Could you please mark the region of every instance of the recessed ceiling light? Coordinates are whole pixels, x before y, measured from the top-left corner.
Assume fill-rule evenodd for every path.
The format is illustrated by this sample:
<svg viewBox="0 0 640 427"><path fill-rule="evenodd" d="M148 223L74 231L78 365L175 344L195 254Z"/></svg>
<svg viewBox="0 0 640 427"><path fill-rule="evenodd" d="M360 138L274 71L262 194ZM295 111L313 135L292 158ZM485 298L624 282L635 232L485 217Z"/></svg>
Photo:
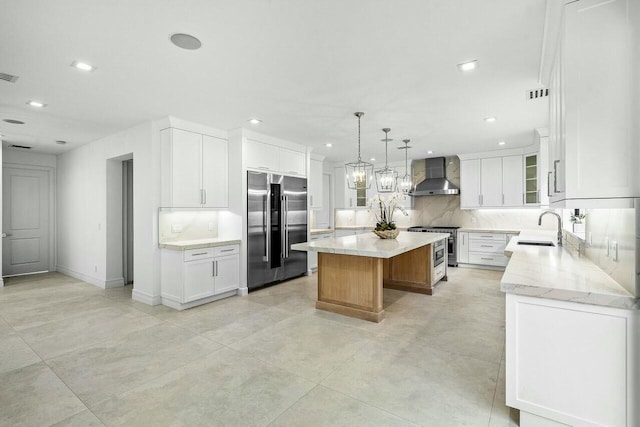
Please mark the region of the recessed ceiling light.
<svg viewBox="0 0 640 427"><path fill-rule="evenodd" d="M464 72L472 71L472 70L476 69L478 65L478 61L476 60L470 60L472 61L468 61L458 64L457 66L459 70L459 71Z"/></svg>
<svg viewBox="0 0 640 427"><path fill-rule="evenodd" d="M14 124L21 125L25 124L25 122L19 120L11 119L3 119L3 121L10 124Z"/></svg>
<svg viewBox="0 0 640 427"><path fill-rule="evenodd" d="M327 143L326 142L325 147L330 148L334 145L331 143Z"/></svg>
<svg viewBox="0 0 640 427"><path fill-rule="evenodd" d="M77 69L84 71L92 72L97 68L87 63L79 61L72 61L71 66Z"/></svg>
<svg viewBox="0 0 640 427"><path fill-rule="evenodd" d="M63 145L67 143L67 141L61 140L56 140L56 142L55 140L56 144Z"/></svg>
<svg viewBox="0 0 640 427"><path fill-rule="evenodd" d="M373 156L372 158L371 156L370 161L375 161L376 160Z"/></svg>
<svg viewBox="0 0 640 427"><path fill-rule="evenodd" d="M31 100L27 102L27 104L33 107L40 108L42 108L46 106L47 105L39 101Z"/></svg>
<svg viewBox="0 0 640 427"><path fill-rule="evenodd" d="M496 121L496 117L486 117L488 118L484 118L484 121L488 123L492 123Z"/></svg>
<svg viewBox="0 0 640 427"><path fill-rule="evenodd" d="M497 143L499 144L498 145L502 146L507 144L506 143L505 141L501 141Z"/></svg>
<svg viewBox="0 0 640 427"><path fill-rule="evenodd" d="M170 41L175 45L183 49L192 50L196 50L200 48L202 44L199 39L191 35L182 33L175 33L170 36Z"/></svg>
<svg viewBox="0 0 640 427"><path fill-rule="evenodd" d="M427 153L428 154L433 154L433 151L432 150L428 150Z"/></svg>
<svg viewBox="0 0 640 427"><path fill-rule="evenodd" d="M254 125L260 124L263 121L261 120L256 118L252 118L248 120L248 122Z"/></svg>

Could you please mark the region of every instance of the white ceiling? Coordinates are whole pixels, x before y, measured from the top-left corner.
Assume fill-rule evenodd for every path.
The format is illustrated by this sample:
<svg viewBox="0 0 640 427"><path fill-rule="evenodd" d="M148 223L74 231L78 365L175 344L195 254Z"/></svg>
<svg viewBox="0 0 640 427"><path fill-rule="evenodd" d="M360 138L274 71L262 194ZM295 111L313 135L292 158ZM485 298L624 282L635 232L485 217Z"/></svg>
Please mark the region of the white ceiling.
<svg viewBox="0 0 640 427"><path fill-rule="evenodd" d="M0 81L0 119L13 118L27 122L22 126L0 122L0 131L6 142L34 145L34 151L58 153L145 121L170 115L223 129L249 127L263 133L307 145L332 160L351 160L356 157L357 122L352 112L362 111L363 159L384 157L383 127L391 127L390 161L405 159L402 151L393 149L405 138L412 139L410 157L427 157L426 150L434 150L431 156L498 149L497 141L507 141L505 148L524 146L533 143L533 128L547 126L547 101L526 101L525 91L539 87L537 80L544 23L545 0L244 0L222 1L200 0L28 0L22 1L0 0L0 72L19 75L16 84ZM203 41L200 51L181 50L167 40L175 32L191 33ZM455 65L469 59L479 60L479 68L471 73L460 73ZM98 69L86 74L69 66L75 60L88 61ZM44 101L48 107L38 110L25 104L30 98ZM264 120L259 126L251 126L245 121L252 116ZM499 119L490 125L482 119L493 115ZM66 146L55 145L58 139L70 141ZM331 150L323 144L333 142Z"/></svg>

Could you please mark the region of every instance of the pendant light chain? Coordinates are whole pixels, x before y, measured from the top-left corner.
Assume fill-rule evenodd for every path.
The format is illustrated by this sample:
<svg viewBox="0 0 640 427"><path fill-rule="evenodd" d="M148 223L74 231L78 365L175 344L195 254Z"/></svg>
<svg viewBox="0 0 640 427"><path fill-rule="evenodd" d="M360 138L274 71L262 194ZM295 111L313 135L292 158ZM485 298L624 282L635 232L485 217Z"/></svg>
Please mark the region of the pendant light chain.
<svg viewBox="0 0 640 427"><path fill-rule="evenodd" d="M358 162L362 161L361 160L361 125L360 123L361 119L361 115L357 114L358 120Z"/></svg>

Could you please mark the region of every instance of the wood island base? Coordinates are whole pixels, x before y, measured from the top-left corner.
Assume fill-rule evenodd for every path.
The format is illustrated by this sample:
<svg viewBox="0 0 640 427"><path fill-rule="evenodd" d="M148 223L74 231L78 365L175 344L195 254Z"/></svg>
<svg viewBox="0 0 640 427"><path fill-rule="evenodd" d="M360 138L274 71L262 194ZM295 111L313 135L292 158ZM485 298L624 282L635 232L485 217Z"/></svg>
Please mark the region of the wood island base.
<svg viewBox="0 0 640 427"><path fill-rule="evenodd" d="M386 259L372 257L321 252L318 253L318 300L315 305L317 309L328 311L373 322L381 322L384 318L383 295L383 287L405 291L431 295L433 291L431 272L432 268L432 246L429 244Z"/></svg>

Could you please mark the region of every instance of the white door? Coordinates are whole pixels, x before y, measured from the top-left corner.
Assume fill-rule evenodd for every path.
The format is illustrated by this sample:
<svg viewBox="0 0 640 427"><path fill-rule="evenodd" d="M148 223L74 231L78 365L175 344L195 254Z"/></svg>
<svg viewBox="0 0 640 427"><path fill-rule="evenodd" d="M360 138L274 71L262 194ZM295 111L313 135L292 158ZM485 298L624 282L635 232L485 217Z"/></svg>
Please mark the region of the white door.
<svg viewBox="0 0 640 427"><path fill-rule="evenodd" d="M172 129L172 207L201 207L203 199L201 182L202 153L201 148L202 135L178 129Z"/></svg>
<svg viewBox="0 0 640 427"><path fill-rule="evenodd" d="M461 173L461 193L460 200L461 208L471 208L480 206L480 159L473 159L471 160L462 160L460 169Z"/></svg>
<svg viewBox="0 0 640 427"><path fill-rule="evenodd" d="M214 295L214 260L211 258L201 260L184 262L184 288L183 303L193 301Z"/></svg>
<svg viewBox="0 0 640 427"><path fill-rule="evenodd" d="M523 158L520 154L513 156L507 156L502 158L503 207L518 207L523 206L524 202L523 167Z"/></svg>
<svg viewBox="0 0 640 427"><path fill-rule="evenodd" d="M215 295L233 290L238 289L239 285L239 255L232 255L223 257L216 258L216 273L214 290L215 288Z"/></svg>
<svg viewBox="0 0 640 427"><path fill-rule="evenodd" d="M3 241L3 272L4 276L49 271L49 172L37 170L10 168L3 168L3 233L7 234Z"/></svg>
<svg viewBox="0 0 640 427"><path fill-rule="evenodd" d="M481 189L481 205L484 207L498 207L503 205L502 171L502 158L499 157L495 158L489 158L481 159L481 177L480 181Z"/></svg>
<svg viewBox="0 0 640 427"><path fill-rule="evenodd" d="M204 135L202 141L202 179L204 192L204 207L228 207L228 175L227 171L228 163L228 149L226 140Z"/></svg>

